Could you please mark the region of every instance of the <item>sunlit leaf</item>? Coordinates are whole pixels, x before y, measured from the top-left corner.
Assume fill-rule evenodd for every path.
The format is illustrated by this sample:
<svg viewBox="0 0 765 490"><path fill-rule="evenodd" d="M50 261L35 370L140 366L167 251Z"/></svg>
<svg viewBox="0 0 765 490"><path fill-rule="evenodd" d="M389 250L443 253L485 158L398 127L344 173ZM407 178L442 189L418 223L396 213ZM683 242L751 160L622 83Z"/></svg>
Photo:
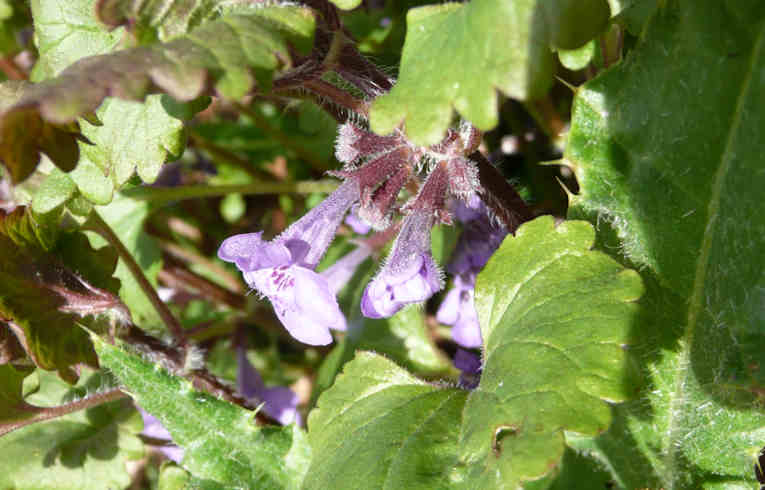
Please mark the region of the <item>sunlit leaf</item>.
<svg viewBox="0 0 765 490"><path fill-rule="evenodd" d="M108 344L99 339L94 340L101 363L112 371L135 400L146 410L159 419L172 435L174 441L186 450L182 465L196 477L211 480L231 488L281 488L298 486L306 469L310 455L304 432L295 426L281 427L258 427L254 420L254 413L193 389L189 382L166 371L162 368L120 347Z"/></svg>
<svg viewBox="0 0 765 490"><path fill-rule="evenodd" d="M554 67L552 48L572 49L581 46L604 28L611 14L607 0L574 1L570 0L543 1L533 0L474 0L468 3L450 3L413 9L407 14L407 36L402 55L399 78L391 92L376 99L372 108L370 121L372 129L379 134L389 133L404 121L407 133L413 141L422 144L433 144L440 140L451 121L453 109L480 129L487 130L497 125L498 90L513 98L526 100L543 96L551 86Z"/></svg>
<svg viewBox="0 0 765 490"><path fill-rule="evenodd" d="M601 252L591 251L595 230L586 222L568 222L555 227L552 217L543 217L522 226L514 237L508 237L478 277L476 303L485 341L484 364L479 386L471 392L425 383L385 359L369 354L358 354L331 388L323 393L309 419L309 432L314 458L305 487L323 487L342 467L348 470L340 488L360 487L362 481L376 487L405 485L409 488L433 488L456 482L468 488L513 488L525 480L540 478L558 466L565 450L564 430L593 435L607 430L612 416L608 402L620 402L634 393L625 350L638 308L634 302L642 292L640 277Z"/></svg>

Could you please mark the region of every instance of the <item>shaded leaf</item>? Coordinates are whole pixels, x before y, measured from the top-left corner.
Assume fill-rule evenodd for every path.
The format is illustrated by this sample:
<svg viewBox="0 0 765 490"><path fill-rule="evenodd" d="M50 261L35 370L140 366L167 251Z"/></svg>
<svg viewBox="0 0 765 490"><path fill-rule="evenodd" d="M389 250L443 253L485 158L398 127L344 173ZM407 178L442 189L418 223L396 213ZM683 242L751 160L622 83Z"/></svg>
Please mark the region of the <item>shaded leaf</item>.
<svg viewBox="0 0 765 490"><path fill-rule="evenodd" d="M131 480L125 463L143 457L143 446L137 435L142 429L141 417L128 399L122 399L59 417L55 419L30 425L0 437L0 488L27 489L83 489L126 488ZM105 381L101 374L91 373L83 376L76 387L70 387L50 373L40 372L42 382L40 390L25 400L36 406L57 406L83 396L90 390L99 388Z"/></svg>
<svg viewBox="0 0 765 490"><path fill-rule="evenodd" d="M182 466L198 478L208 479L231 488L281 488L298 485L306 469L310 455L305 436L297 426L281 427L259 427L255 425L254 413L193 389L188 381L173 375L156 365L128 352L122 347L110 345L95 337L94 341L101 363L113 372L139 404L148 412L158 418L171 434L174 441L185 449Z"/></svg>
<svg viewBox="0 0 765 490"><path fill-rule="evenodd" d="M77 141L82 138L78 135L79 130L76 122L58 124L45 121L36 111L28 109L19 109L0 118L0 160L9 171L13 182L17 183L27 178L36 169L41 153L46 154L58 167L66 171L73 170L79 157ZM4 113L35 86L27 81L6 81L0 85L0 114Z"/></svg>
<svg viewBox="0 0 765 490"><path fill-rule="evenodd" d="M640 403L628 408L622 429L595 442L620 478L628 485L637 484L618 447L640 446L653 474L644 476L665 488L710 488L753 484L752 459L763 442L762 387L765 382L765 274L765 215L761 197L765 179L761 166L765 145L765 93L762 89L765 70L765 4L753 1L724 4L710 0L696 2L673 0L662 6L642 32L641 41L624 63L578 89L566 158L576 173L582 193L572 199L572 213L612 225L619 240L613 249L644 270L647 283L654 283L645 299L646 311L640 335L645 345L638 346L645 375L652 381Z"/></svg>
<svg viewBox="0 0 765 490"><path fill-rule="evenodd" d="M22 395L24 378L29 374L29 370L21 370L9 364L0 364L0 430L3 424L14 421L18 421L32 416L34 414L29 411L30 406L25 402ZM0 329L5 328L1 323Z"/></svg>
<svg viewBox="0 0 765 490"><path fill-rule="evenodd" d="M117 287L110 276L116 264L116 257L110 249L95 253L87 244L85 237L80 234L64 234L53 238L45 236L46 225L24 208L19 208L11 214L0 217L0 314L33 361L43 369L58 370L61 376L72 381L77 378L72 366L83 363L95 366L97 362L89 339L77 324L87 318L94 319L93 315L108 314L120 317L125 314L124 308L114 294L107 289Z"/></svg>
<svg viewBox="0 0 765 490"><path fill-rule="evenodd" d="M560 0L544 2L535 0L475 0L464 4L455 3L411 9L407 16L407 35L403 50L399 78L391 92L376 99L372 107L370 121L372 129L379 134L389 133L404 121L407 134L415 142L425 145L437 143L451 122L453 109L481 130L489 130L497 125L498 97L496 89L511 97L524 100L536 98L545 94L551 84L554 67L552 48L572 49L581 46L604 28L611 16L607 0L590 0L584 1Z"/></svg>
<svg viewBox="0 0 765 490"><path fill-rule="evenodd" d="M81 129L84 137L93 144L80 144L77 168L69 175L84 196L97 204L107 204L112 197L113 190L122 186L136 170L141 179L150 183L155 180L162 164L179 156L185 146L185 135L181 121L167 113L160 96L151 96L143 103L107 98L89 123L81 120ZM73 3L88 8L79 8L61 0L40 0L35 9L35 17L38 21L38 30L44 33L38 37L38 47L42 54L41 63L49 67L45 75L52 76L76 61L89 56L107 53L117 48L113 39L96 20L91 0L82 0ZM53 21L49 18L50 12L68 12L63 23L58 14ZM80 42L72 43L73 39Z"/></svg>

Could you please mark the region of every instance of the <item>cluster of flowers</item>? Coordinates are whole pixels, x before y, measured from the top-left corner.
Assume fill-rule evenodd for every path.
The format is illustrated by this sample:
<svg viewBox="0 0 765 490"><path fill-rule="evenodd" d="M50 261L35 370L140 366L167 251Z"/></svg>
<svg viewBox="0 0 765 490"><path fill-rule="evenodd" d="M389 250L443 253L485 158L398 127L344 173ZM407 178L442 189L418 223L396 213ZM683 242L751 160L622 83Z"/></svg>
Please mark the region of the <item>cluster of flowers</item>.
<svg viewBox="0 0 765 490"><path fill-rule="evenodd" d="M458 344L468 348L481 346L481 336L473 302L473 290L476 276L507 233L493 223L478 196L479 185L475 166L466 156L475 150L480 140L479 132L467 124L449 132L440 143L426 148L414 145L400 133L380 137L351 123L340 127L335 154L345 167L331 174L344 180L333 193L271 241L262 240L262 232L231 236L221 244L218 254L222 260L234 263L241 271L247 284L271 302L278 318L293 337L306 344L325 345L332 342L331 330L346 330L346 321L336 300L336 293L350 279L356 266L369 256L371 249L363 244L322 273L316 273L315 269L349 210L354 209L349 225L360 232L389 229L393 213L397 210L404 216L391 250L379 271L366 287L360 305L362 313L369 318L391 317L406 305L425 301L444 286L443 274L431 255L430 230L436 223L451 223L452 215L464 223L465 229L448 270L455 276L455 288L448 293L438 313L440 322L453 326L453 337ZM401 189L416 182L420 173L427 173L415 196L398 209L396 205Z"/></svg>

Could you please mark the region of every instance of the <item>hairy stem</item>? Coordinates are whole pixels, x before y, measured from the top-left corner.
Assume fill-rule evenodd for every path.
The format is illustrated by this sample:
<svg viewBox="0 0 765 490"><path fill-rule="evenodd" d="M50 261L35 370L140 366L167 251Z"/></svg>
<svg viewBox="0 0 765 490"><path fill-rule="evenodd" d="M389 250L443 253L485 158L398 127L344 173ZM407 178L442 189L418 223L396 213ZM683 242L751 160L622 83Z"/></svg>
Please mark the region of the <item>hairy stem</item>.
<svg viewBox="0 0 765 490"><path fill-rule="evenodd" d="M0 424L0 436L29 425L59 417L81 410L126 397L127 395L119 389L113 389L105 392L98 393L76 401L62 405L53 407L39 407L30 405L26 405L25 411L33 415L21 420L15 421L8 423Z"/></svg>
<svg viewBox="0 0 765 490"><path fill-rule="evenodd" d="M167 306L159 297L156 290L150 283L143 272L141 268L119 238L105 221L96 212L92 212L88 225L94 231L103 237L109 244L115 248L120 258L122 259L157 312L170 333L177 342L182 345L185 344L185 333L181 325L172 314Z"/></svg>
<svg viewBox="0 0 765 490"><path fill-rule="evenodd" d="M484 202L502 222L510 233L514 234L518 227L524 222L529 221L533 217L529 208L515 189L508 183L504 177L486 158L482 153L476 151L468 157L477 164L481 189L479 193Z"/></svg>
<svg viewBox="0 0 765 490"><path fill-rule="evenodd" d="M325 81L319 79L306 82L302 87L318 96L324 98L345 109L356 113L366 118L368 114L369 107L367 102L357 98L337 87Z"/></svg>

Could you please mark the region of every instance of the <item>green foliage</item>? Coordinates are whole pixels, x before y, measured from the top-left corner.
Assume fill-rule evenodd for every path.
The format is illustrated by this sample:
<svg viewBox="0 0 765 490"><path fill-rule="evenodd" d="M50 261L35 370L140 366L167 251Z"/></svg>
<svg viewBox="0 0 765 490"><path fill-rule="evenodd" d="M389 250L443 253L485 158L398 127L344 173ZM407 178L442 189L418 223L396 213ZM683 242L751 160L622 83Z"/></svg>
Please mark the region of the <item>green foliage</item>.
<svg viewBox="0 0 765 490"><path fill-rule="evenodd" d="M180 154L184 143L181 123L167 114L156 96L141 105L129 100L142 100L154 84L183 102L193 100L212 84L225 96L235 99L242 98L258 80L258 86L269 87L274 71L290 59L288 42L304 51L311 43L314 16L306 9L291 7L265 7L211 21L172 41L95 56L112 50L121 36L116 31L109 33L95 19L91 1L37 0L33 6L34 17L41 29L38 46L42 56L36 72L39 77L57 76L43 84L28 86L19 94L18 83L10 86L18 98L2 106L0 117L0 157L15 171L14 180L21 180L31 173L40 157L35 152L45 152L63 170L70 171L79 157L71 125L77 117L88 115L97 109L108 95L128 100L108 102L98 111L99 125L84 127L83 132L96 146L79 148L83 155L73 177L85 196L100 204L108 203L113 188L121 186L131 175L136 164L139 176L149 182L154 181L164 160ZM210 38L218 41L212 45L205 45Z"/></svg>
<svg viewBox="0 0 765 490"><path fill-rule="evenodd" d="M183 34L212 17L221 4L227 3L223 0L173 0L169 3L165 0L100 0L95 7L96 15L101 22L112 28L127 26L135 35L141 44L154 42L158 40L164 42Z"/></svg>
<svg viewBox="0 0 765 490"><path fill-rule="evenodd" d="M446 486L453 478L450 471L455 462L458 448L457 427L467 393L457 389L434 386L419 380L393 363L375 354L363 352L347 364L332 388L324 392L308 419L309 435L313 457L303 488L438 488ZM338 475L343 475L342 481L338 481Z"/></svg>
<svg viewBox="0 0 765 490"><path fill-rule="evenodd" d="M129 400L122 399L82 411L79 411L48 421L25 427L0 437L0 488L10 488L22 490L45 489L59 489L63 490L84 489L124 488L131 482L126 462L140 459L143 455L143 445L136 436L143 426L140 416ZM38 371L41 380L40 389L25 399L36 406L56 406L79 398L108 381L101 375L92 372L82 377L76 386L70 387L52 374Z"/></svg>
<svg viewBox="0 0 765 490"><path fill-rule="evenodd" d="M77 324L85 320L94 327L102 319L90 315L121 315L121 308L113 294L105 288L115 289L116 285L110 278L116 264L116 257L111 249L97 252L90 248L82 234L52 235L51 224L45 222L46 217L35 215L24 208L18 208L15 212L0 219L0 281L3 286L0 290L0 316L6 320L28 355L37 366L51 370L58 370L61 376L72 381L78 378L73 366L82 363L97 366L96 357L88 338Z"/></svg>
<svg viewBox="0 0 765 490"><path fill-rule="evenodd" d="M429 488L455 484L469 488L514 487L522 481L542 477L558 465L564 453L564 430L593 435L607 430L611 420L609 402L621 402L634 392L624 345L635 322L642 285L637 273L626 269L605 254L589 250L594 240L594 229L585 222L566 222L554 228L552 218L542 217L520 227L515 238L507 238L478 278L476 304L485 341L484 366L479 386L471 392L424 383L388 361L371 354L358 354L331 388L323 393L309 419L309 435L314 457L305 487L322 488L343 468L350 468L341 488L357 487L364 480L374 487L411 485Z"/></svg>
<svg viewBox="0 0 765 490"><path fill-rule="evenodd" d="M402 55L399 79L391 92L375 100L371 113L370 124L375 133L386 134L405 121L407 135L420 145L437 143L451 122L453 109L480 129L487 130L496 126L498 119L498 89L508 96L523 100L538 98L546 93L553 81L554 59L550 48L572 49L581 46L604 28L609 18L609 6L605 0L543 2L534 0L505 1L495 0L475 0L466 4L453 3L411 9L407 16L407 36Z"/></svg>
<svg viewBox="0 0 765 490"><path fill-rule="evenodd" d="M296 488L306 468L310 453L304 434L295 425L284 428L255 426L254 413L194 389L190 383L169 373L159 366L127 351L124 347L110 345L95 337L94 342L102 364L114 373L134 399L146 410L160 420L173 436L173 440L185 449L183 464L195 477L212 480L229 488Z"/></svg>
<svg viewBox="0 0 765 490"><path fill-rule="evenodd" d="M761 163L764 150L765 104L762 75L765 71L765 9L760 2L736 3L673 1L661 8L643 32L641 41L626 62L578 89L566 158L578 177L582 193L572 199L572 214L588 216L614 228L623 258L643 269L646 280L653 283L646 298L639 350L650 385L643 393L644 401L624 407L622 429L595 441L601 458L610 461L620 482L627 487L653 485L669 488L715 488L752 481L751 459L763 442L760 392L765 372L765 317L763 311L765 225L760 193L765 181ZM652 475L630 472L634 460L619 455L637 445Z"/></svg>

